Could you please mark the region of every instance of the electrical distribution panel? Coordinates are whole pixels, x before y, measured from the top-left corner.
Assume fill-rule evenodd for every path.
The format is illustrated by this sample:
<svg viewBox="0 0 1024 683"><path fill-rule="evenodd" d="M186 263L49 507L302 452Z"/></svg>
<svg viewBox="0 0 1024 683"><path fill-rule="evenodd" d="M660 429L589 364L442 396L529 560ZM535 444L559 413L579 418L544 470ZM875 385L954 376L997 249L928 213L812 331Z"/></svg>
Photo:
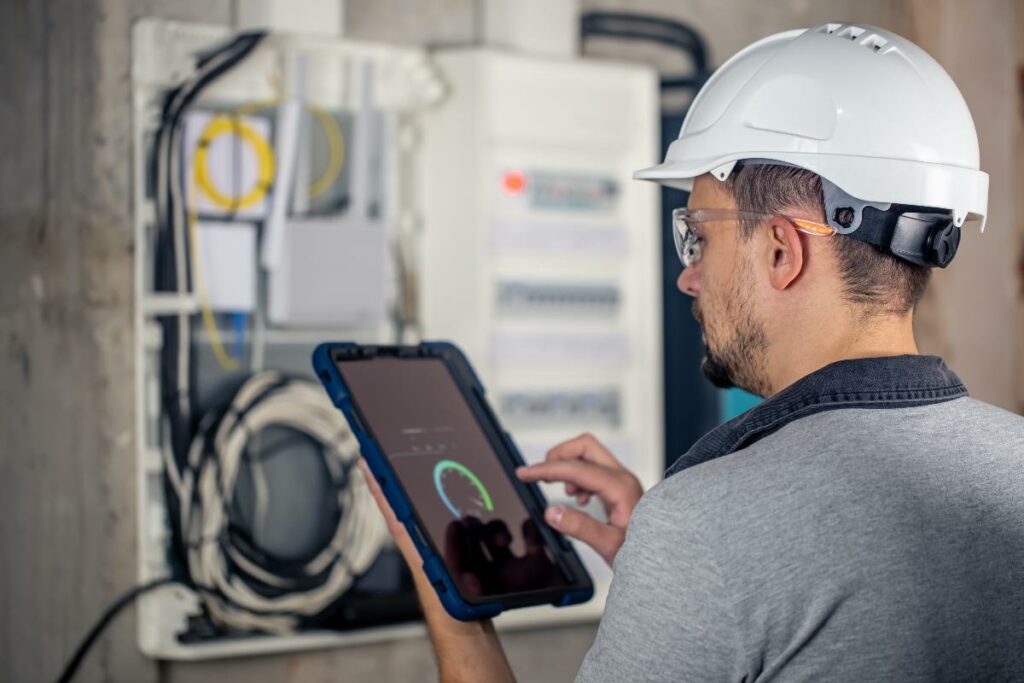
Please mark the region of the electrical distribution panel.
<svg viewBox="0 0 1024 683"><path fill-rule="evenodd" d="M453 339L472 357L493 402L527 461L539 461L555 443L591 431L650 487L660 478L664 461L661 358L660 243L657 188L631 179L632 170L646 166L658 153L657 76L647 68L587 60L546 59L466 48L435 53L434 60L450 90L446 100L424 115L420 163L423 215L417 274L419 317L424 338ZM577 544L598 586L598 600L549 614L549 620L600 615L611 571L593 551ZM547 487L548 498L568 504L561 487ZM595 501L587 511L603 514Z"/></svg>

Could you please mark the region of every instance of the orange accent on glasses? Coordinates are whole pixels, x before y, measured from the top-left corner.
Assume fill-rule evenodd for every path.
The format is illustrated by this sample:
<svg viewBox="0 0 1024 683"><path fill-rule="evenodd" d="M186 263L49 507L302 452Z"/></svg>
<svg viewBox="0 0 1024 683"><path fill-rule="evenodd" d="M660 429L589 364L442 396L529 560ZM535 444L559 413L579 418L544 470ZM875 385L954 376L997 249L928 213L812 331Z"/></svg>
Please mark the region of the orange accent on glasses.
<svg viewBox="0 0 1024 683"><path fill-rule="evenodd" d="M799 229L810 234L821 236L830 236L836 234L836 230L830 226L816 222L804 219L795 218L784 216L794 224Z"/></svg>

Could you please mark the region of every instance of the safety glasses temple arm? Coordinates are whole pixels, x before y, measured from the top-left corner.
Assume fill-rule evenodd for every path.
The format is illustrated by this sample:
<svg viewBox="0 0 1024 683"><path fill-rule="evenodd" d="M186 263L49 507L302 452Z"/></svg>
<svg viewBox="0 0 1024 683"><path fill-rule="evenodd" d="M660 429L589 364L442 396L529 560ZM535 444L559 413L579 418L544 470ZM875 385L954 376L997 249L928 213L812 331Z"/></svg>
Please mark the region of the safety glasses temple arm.
<svg viewBox="0 0 1024 683"><path fill-rule="evenodd" d="M797 218L787 217L797 228L803 232L817 236L830 236L836 234L836 230L830 226L810 220Z"/></svg>

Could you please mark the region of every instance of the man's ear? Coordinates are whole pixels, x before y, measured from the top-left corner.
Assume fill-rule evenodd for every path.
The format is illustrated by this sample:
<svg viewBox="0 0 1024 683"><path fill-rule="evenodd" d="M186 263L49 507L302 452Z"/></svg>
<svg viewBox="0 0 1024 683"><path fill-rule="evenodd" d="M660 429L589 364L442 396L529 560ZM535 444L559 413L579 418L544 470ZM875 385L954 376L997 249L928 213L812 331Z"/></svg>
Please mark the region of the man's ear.
<svg viewBox="0 0 1024 683"><path fill-rule="evenodd" d="M803 272L805 255L804 248L800 233L791 222L780 216L774 216L769 225L768 249L767 253L769 280L774 289L781 291L789 287L799 276Z"/></svg>

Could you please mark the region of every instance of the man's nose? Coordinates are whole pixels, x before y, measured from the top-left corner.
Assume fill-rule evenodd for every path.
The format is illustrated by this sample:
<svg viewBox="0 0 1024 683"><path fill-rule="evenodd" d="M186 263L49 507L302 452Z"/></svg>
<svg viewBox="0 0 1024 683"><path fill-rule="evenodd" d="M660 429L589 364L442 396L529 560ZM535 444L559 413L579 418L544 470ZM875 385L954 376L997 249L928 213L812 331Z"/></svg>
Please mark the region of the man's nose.
<svg viewBox="0 0 1024 683"><path fill-rule="evenodd" d="M700 293L700 272L701 264L698 263L684 269L680 274L677 280L677 287L683 293L695 297Z"/></svg>

